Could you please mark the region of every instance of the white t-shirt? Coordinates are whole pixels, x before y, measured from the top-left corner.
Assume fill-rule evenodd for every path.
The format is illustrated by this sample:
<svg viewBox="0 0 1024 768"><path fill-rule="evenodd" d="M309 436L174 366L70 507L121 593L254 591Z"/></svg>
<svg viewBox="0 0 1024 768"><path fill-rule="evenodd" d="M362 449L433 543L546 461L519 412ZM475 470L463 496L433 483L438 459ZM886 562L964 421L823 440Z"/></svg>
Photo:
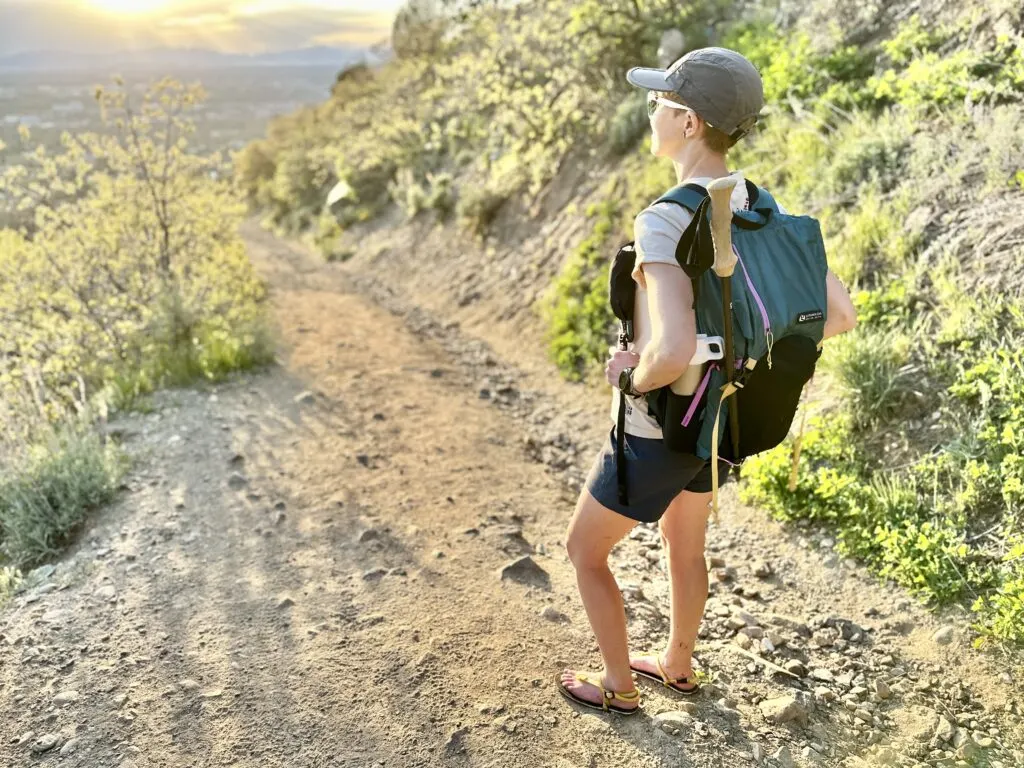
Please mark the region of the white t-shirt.
<svg viewBox="0 0 1024 768"><path fill-rule="evenodd" d="M675 256L677 245L693 215L682 206L669 202L651 204L637 215L634 222L634 237L636 256L632 277L637 284L634 314L634 341L629 344L628 350L640 354L652 337L652 328L643 265L650 263L670 264L680 268ZM641 437L662 439L662 430L649 412L645 398L637 398L626 396L625 433ZM731 200L733 210L745 210L748 206L746 186L742 176L735 174L739 179ZM620 392L617 387L612 387L611 419L617 421ZM693 183L705 186L713 180L709 177L693 177L685 180L682 184Z"/></svg>

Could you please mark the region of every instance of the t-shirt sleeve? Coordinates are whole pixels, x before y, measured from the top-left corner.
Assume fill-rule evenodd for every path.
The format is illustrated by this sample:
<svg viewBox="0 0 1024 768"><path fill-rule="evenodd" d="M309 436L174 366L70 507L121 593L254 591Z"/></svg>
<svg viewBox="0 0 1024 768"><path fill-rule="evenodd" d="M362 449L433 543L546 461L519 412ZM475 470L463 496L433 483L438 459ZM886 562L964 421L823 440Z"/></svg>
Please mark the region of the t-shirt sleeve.
<svg viewBox="0 0 1024 768"><path fill-rule="evenodd" d="M640 287L646 289L646 281L643 272L643 265L653 263L661 263L679 266L675 256L678 242L693 216L688 210L673 203L664 202L651 205L639 213L634 221L634 240L636 255L635 265L631 275Z"/></svg>

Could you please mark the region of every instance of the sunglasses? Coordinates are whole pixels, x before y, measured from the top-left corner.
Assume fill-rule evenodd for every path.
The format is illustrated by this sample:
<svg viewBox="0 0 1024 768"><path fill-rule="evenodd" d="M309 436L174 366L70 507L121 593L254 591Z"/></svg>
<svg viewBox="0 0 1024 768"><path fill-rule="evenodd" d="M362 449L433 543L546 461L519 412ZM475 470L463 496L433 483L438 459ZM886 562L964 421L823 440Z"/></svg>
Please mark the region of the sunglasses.
<svg viewBox="0 0 1024 768"><path fill-rule="evenodd" d="M649 117L653 116L659 104L670 108L689 111L697 114L694 110L684 105L656 95L654 92L649 92L647 99L647 112Z"/></svg>

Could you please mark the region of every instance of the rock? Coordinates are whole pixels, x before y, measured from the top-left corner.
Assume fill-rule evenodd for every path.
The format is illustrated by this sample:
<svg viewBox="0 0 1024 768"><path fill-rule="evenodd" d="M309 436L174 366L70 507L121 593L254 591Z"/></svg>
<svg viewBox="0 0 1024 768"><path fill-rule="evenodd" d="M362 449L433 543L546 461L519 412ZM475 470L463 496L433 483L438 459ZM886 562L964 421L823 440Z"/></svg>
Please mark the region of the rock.
<svg viewBox="0 0 1024 768"><path fill-rule="evenodd" d="M952 643L955 638L955 628L947 625L939 629L932 635L932 639L936 644L944 646Z"/></svg>
<svg viewBox="0 0 1024 768"><path fill-rule="evenodd" d="M822 754L810 746L808 746L803 749L801 753L805 761L812 764L816 764L821 763L824 758Z"/></svg>
<svg viewBox="0 0 1024 768"><path fill-rule="evenodd" d="M234 472L229 476L228 483L229 488L236 490L242 489L248 485L248 479L240 473Z"/></svg>
<svg viewBox="0 0 1024 768"><path fill-rule="evenodd" d="M531 557L527 555L508 564L499 571L500 580L509 580L529 586L546 589L550 589L550 577Z"/></svg>
<svg viewBox="0 0 1024 768"><path fill-rule="evenodd" d="M378 567L362 572L362 579L365 581L375 581L380 579L388 573L384 567Z"/></svg>
<svg viewBox="0 0 1024 768"><path fill-rule="evenodd" d="M464 737L469 733L469 728L464 726L450 733L444 745L445 752L450 754L459 753L465 751Z"/></svg>
<svg viewBox="0 0 1024 768"><path fill-rule="evenodd" d="M79 698L79 692L74 690L67 690L56 695L53 700L53 705L60 707L76 702Z"/></svg>
<svg viewBox="0 0 1024 768"><path fill-rule="evenodd" d="M31 751L38 754L46 752L54 748L59 743L59 738L56 734L48 733L40 736L31 744Z"/></svg>
<svg viewBox="0 0 1024 768"><path fill-rule="evenodd" d="M764 631L762 628L754 626L747 626L740 630L740 634L745 634L753 640L761 640L764 636Z"/></svg>
<svg viewBox="0 0 1024 768"><path fill-rule="evenodd" d="M207 699L215 699L223 697L223 689L212 689L202 693L200 698Z"/></svg>
<svg viewBox="0 0 1024 768"><path fill-rule="evenodd" d="M116 595L116 590L114 586L110 585L105 585L96 590L95 596L102 600L106 600L108 601L114 599Z"/></svg>
<svg viewBox="0 0 1024 768"><path fill-rule="evenodd" d="M945 716L939 716L935 733L935 737L944 742L952 742L957 730L955 724Z"/></svg>
<svg viewBox="0 0 1024 768"><path fill-rule="evenodd" d="M707 568L709 571L718 568L726 568L726 563L725 559L718 556L709 556L707 559Z"/></svg>
<svg viewBox="0 0 1024 768"><path fill-rule="evenodd" d="M315 401L315 396L313 392L309 391L304 391L294 397L294 403L301 405L312 405Z"/></svg>
<svg viewBox="0 0 1024 768"><path fill-rule="evenodd" d="M813 669L810 676L815 680L823 682L834 682L834 675L828 670L823 668Z"/></svg>
<svg viewBox="0 0 1024 768"><path fill-rule="evenodd" d="M750 627L759 627L759 621L751 614L742 610L738 610L734 612L734 616L744 622L743 626Z"/></svg>
<svg viewBox="0 0 1024 768"><path fill-rule="evenodd" d="M763 748L760 744L754 743L751 748L752 749L752 753L751 757L755 765L760 765L764 758L764 752Z"/></svg>
<svg viewBox="0 0 1024 768"><path fill-rule="evenodd" d="M799 677L803 677L807 675L807 671L804 665L799 660L790 660L784 664L784 669L793 674Z"/></svg>
<svg viewBox="0 0 1024 768"><path fill-rule="evenodd" d="M547 620L558 623L563 623L568 621L568 617L550 605L544 608L541 612L541 617Z"/></svg>
<svg viewBox="0 0 1024 768"><path fill-rule="evenodd" d="M822 701L831 702L836 700L837 696L835 692L828 688L823 686L819 686L814 689L814 694L816 698Z"/></svg>
<svg viewBox="0 0 1024 768"><path fill-rule="evenodd" d="M765 562L758 565L754 572L755 576L762 579L770 578L774 572L772 567L769 563Z"/></svg>
<svg viewBox="0 0 1024 768"><path fill-rule="evenodd" d="M380 533L375 529L371 528L363 531L359 534L358 539L359 542L364 543L373 540L380 540Z"/></svg>
<svg viewBox="0 0 1024 768"><path fill-rule="evenodd" d="M892 697L892 692L888 685L883 680L876 680L874 684L874 689L875 693L880 700L886 700Z"/></svg>
<svg viewBox="0 0 1024 768"><path fill-rule="evenodd" d="M55 573L56 567L51 564L44 564L28 572L25 577L25 581L30 584L36 584L44 581L49 578Z"/></svg>
<svg viewBox="0 0 1024 768"><path fill-rule="evenodd" d="M77 749L80 743L79 739L76 738L72 738L61 747L59 754L62 756L67 756L73 754Z"/></svg>
<svg viewBox="0 0 1024 768"><path fill-rule="evenodd" d="M15 746L21 746L25 744L34 739L36 734L35 731L29 731L22 734L15 742Z"/></svg>
<svg viewBox="0 0 1024 768"><path fill-rule="evenodd" d="M765 700L758 705L763 716L772 723L779 724L790 722L796 722L803 725L807 724L809 714L806 707L793 696L784 696Z"/></svg>
<svg viewBox="0 0 1024 768"><path fill-rule="evenodd" d="M795 768L795 764L789 748L783 744L772 756L773 760L775 760L781 768Z"/></svg>
<svg viewBox="0 0 1024 768"><path fill-rule="evenodd" d="M295 605L295 601L291 596L287 595L283 595L277 602L277 607L280 609L284 609L289 608Z"/></svg>
<svg viewBox="0 0 1024 768"><path fill-rule="evenodd" d="M665 731L674 735L685 728L689 727L692 723L693 719L691 714L682 710L672 710L655 715L653 719L655 725Z"/></svg>
<svg viewBox="0 0 1024 768"><path fill-rule="evenodd" d="M200 684L193 679L184 679L179 681L178 685L183 691L190 692L200 689Z"/></svg>
<svg viewBox="0 0 1024 768"><path fill-rule="evenodd" d="M736 645L745 650L749 650L753 643L752 637L751 639L749 635L741 632L734 637L733 641Z"/></svg>
<svg viewBox="0 0 1024 768"><path fill-rule="evenodd" d="M854 716L860 720L866 723L871 724L873 721L872 714L865 709L861 708L854 709Z"/></svg>

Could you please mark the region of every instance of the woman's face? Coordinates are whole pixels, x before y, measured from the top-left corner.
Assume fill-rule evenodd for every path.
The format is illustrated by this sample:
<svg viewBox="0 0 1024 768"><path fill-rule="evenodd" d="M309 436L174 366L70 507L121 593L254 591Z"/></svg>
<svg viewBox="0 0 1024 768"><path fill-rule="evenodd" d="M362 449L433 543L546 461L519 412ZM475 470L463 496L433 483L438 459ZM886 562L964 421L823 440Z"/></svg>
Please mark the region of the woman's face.
<svg viewBox="0 0 1024 768"><path fill-rule="evenodd" d="M657 157L674 157L679 155L685 145L696 132L695 117L694 113L687 109L678 109L659 103L650 118L652 130L652 137L651 154Z"/></svg>

